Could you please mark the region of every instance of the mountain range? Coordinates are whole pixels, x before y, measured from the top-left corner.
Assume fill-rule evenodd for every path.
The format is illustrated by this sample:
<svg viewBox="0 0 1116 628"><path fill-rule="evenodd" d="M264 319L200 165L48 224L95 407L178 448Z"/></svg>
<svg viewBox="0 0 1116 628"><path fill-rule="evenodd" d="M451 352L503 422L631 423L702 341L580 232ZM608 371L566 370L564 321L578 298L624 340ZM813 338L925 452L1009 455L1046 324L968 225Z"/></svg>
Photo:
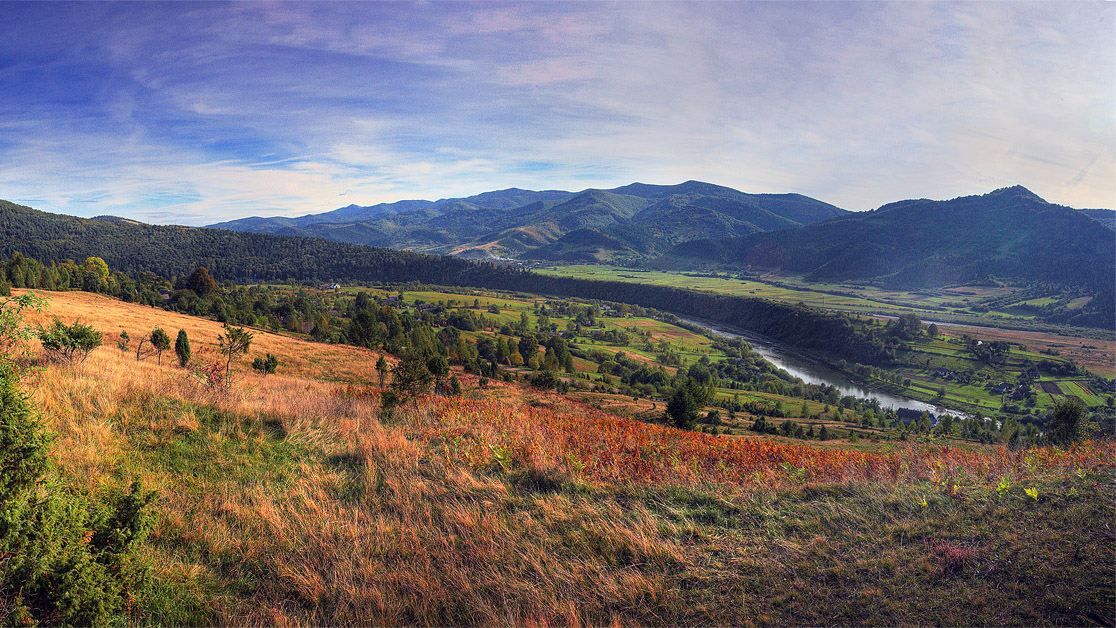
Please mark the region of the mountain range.
<svg viewBox="0 0 1116 628"><path fill-rule="evenodd" d="M695 240L743 236L756 233L792 229L845 215L848 211L799 194L750 194L708 183L689 181L676 185L654 185L635 183L612 189L590 189L579 192L526 190L514 188L484 193L475 196L434 201L410 200L366 206L350 205L329 212L295 218L248 218L215 224L209 227L236 231L325 238L334 241L476 257L512 257L558 261L595 261L642 258L665 253L676 245Z"/></svg>
<svg viewBox="0 0 1116 628"><path fill-rule="evenodd" d="M849 212L801 195L755 195L698 181L672 186L633 184L610 190L589 190L578 193L513 189L442 201L405 201L368 207L352 206L317 215L287 219L247 219L224 224L240 230L148 225L122 218L80 219L0 201L0 255L22 252L45 260L80 259L90 255L104 256L114 268L173 275L203 264L224 278L286 278L357 279L376 276L375 268L393 267L392 276L404 280L417 266L438 268L421 280L436 281L441 275L473 272L464 258L514 255L524 259L586 261L625 255L645 266L781 273L824 282L852 281L898 288L934 287L965 282L1000 281L1049 284L1112 294L1116 267L1116 233L1112 210L1080 210L1049 203L1021 186L943 201L918 199L895 202L867 212ZM361 239L400 249L455 253L459 259L362 246Z"/></svg>
<svg viewBox="0 0 1116 628"><path fill-rule="evenodd" d="M1080 210L1049 203L1020 185L983 194L940 201L917 199L887 204L873 211L853 213L793 230L691 241L677 246L658 262L690 268L705 265L771 270L797 275L813 281L867 281L893 287L922 287L994 279L1044 282L1111 290L1116 273L1116 234L1104 219L1115 213L1108 210Z"/></svg>

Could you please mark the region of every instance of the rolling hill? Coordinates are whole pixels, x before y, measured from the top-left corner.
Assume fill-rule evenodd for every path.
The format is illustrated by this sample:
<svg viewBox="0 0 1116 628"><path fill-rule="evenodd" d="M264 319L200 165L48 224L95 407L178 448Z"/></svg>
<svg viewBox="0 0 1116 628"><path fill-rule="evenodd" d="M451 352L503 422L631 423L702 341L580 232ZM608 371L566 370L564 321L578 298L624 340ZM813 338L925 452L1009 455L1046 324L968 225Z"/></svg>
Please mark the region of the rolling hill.
<svg viewBox="0 0 1116 628"><path fill-rule="evenodd" d="M45 624L112 624L107 618L142 625L241 625L746 624L758 617L770 624L902 624L930 616L948 624L1027 625L1112 623L1111 533L1100 522L1111 519L1113 446L1102 441L1019 450L972 444L800 444L774 436L724 437L627 420L551 392L459 372L461 395L424 395L388 414L372 375L377 352L257 331L251 351L280 355L280 372L264 376L249 369L247 356L234 362L234 388L216 392L190 369L112 347L121 328L137 335L155 327L188 330L197 366L219 359L220 323L80 292L57 292L39 318L83 319L105 335L105 345L78 364L43 362L33 376L17 381L0 372L0 425L50 429L39 448L50 452L52 474L32 495L74 495L88 502L143 489L156 491L131 511L151 534L132 534L112 520L78 521L70 545L98 549L121 537L130 541L120 560L145 575L117 592L118 609L91 592L92 612L72 603L31 605L24 615ZM54 569L33 574L54 590L88 592L98 581L56 578L76 571L59 558ZM0 591L0 618L11 620L31 587L20 580L20 588ZM8 439L2 451L9 469L28 457ZM41 555L38 545L15 547L6 556Z"/></svg>
<svg viewBox="0 0 1116 628"><path fill-rule="evenodd" d="M730 188L690 180L678 185L632 184L609 190L590 189L581 192L533 191L512 188L464 198L425 201L413 200L364 207L353 205L325 213L295 218L249 218L210 225L214 228L257 233L317 237L343 242L481 257L522 257L535 259L592 261L614 258L634 258L666 252L671 246L696 239L717 238L794 228L847 214L843 209L797 194L747 194Z"/></svg>
<svg viewBox="0 0 1116 628"><path fill-rule="evenodd" d="M768 270L800 275L811 281L859 281L906 288L995 280L1038 282L1111 291L1116 263L1116 236L1079 210L1052 204L1019 185L984 194L943 201L920 199L895 202L870 212L856 213L797 229L737 237L693 241L676 246L663 261L681 265L708 264Z"/></svg>
<svg viewBox="0 0 1116 628"><path fill-rule="evenodd" d="M90 256L102 257L112 268L131 274L150 271L163 276L183 276L199 266L206 266L218 279L241 280L343 280L453 282L470 274L488 272L487 267L460 259L334 242L318 238L238 232L177 226L152 225L111 217L88 219L46 212L0 200L0 257L20 253L45 261L80 260Z"/></svg>

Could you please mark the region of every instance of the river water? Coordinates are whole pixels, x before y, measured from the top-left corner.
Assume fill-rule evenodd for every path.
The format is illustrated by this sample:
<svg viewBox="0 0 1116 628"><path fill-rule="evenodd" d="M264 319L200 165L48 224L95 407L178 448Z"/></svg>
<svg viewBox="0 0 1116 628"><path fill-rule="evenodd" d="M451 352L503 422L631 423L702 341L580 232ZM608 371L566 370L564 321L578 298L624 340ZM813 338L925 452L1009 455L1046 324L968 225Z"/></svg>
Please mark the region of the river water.
<svg viewBox="0 0 1116 628"><path fill-rule="evenodd" d="M947 413L957 416L968 416L964 413L902 396L875 390L853 381L842 373L819 362L811 359L778 342L755 333L701 320L682 318L684 320L721 336L746 340L758 354L779 368L807 383L831 385L843 394L860 398L877 399L881 407L893 409L905 408L928 412L935 415Z"/></svg>

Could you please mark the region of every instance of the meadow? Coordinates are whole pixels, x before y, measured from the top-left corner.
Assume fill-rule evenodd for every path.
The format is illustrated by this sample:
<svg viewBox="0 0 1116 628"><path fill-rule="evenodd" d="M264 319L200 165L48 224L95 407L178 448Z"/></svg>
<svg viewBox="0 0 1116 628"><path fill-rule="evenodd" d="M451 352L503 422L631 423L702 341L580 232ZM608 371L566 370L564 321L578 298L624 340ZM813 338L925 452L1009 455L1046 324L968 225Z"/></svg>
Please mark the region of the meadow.
<svg viewBox="0 0 1116 628"><path fill-rule="evenodd" d="M133 624L360 624L913 623L932 617L943 623L1112 623L1113 533L1095 522L1112 519L1112 445L1085 441L1069 449L970 447L912 443L887 453L783 443L773 439L717 437L624 419L554 393L460 374L465 392L458 397L425 396L386 414L369 376L375 352L312 342L257 330L251 354L266 350L283 357L278 374L262 376L238 360L231 390L215 388L167 358L139 360L107 343L81 364L41 364L22 383L56 438L50 451L70 484L97 493L137 478L157 491L155 532L143 549L154 579L130 612ZM211 359L220 324L81 293L49 293L49 315L81 318L112 338L119 330L188 329L200 363Z"/></svg>
<svg viewBox="0 0 1116 628"><path fill-rule="evenodd" d="M959 326L975 325L995 328L1016 329L1034 335L1036 340L1056 338L1064 334L1113 342L1111 330L1059 326L1042 322L1037 314L1041 307L1064 303L1068 309L1081 309L1091 297L1069 297L1059 294L1032 295L1038 290L1003 286L950 286L936 289L914 290L890 290L867 284L807 282L798 277L770 274L745 277L687 271L661 271L592 264L574 264L533 269L541 274L606 281L618 281L675 287L735 296L758 297L856 314L892 316L915 313L926 319Z"/></svg>
<svg viewBox="0 0 1116 628"><path fill-rule="evenodd" d="M917 311L926 312L932 311L964 313L970 306L977 305L990 296L1003 296L1003 290L969 289L916 292L897 290L887 290L869 286L856 285L815 283L806 284L792 277L778 276L732 277L725 274L713 275L705 273L645 270L598 265L570 265L536 269L543 274L615 281L632 281L654 285L666 285L738 296L753 296L851 312L900 314Z"/></svg>

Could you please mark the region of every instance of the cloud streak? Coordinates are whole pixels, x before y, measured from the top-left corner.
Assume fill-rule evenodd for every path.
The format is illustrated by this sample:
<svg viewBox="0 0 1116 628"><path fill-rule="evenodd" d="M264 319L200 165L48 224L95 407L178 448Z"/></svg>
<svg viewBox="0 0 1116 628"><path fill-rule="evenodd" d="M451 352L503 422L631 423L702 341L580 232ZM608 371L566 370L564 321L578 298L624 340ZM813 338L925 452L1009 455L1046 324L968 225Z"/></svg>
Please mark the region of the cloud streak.
<svg viewBox="0 0 1116 628"><path fill-rule="evenodd" d="M192 4L185 4L0 4L0 197L79 215L116 214L157 222L201 224L248 215L300 215L346 204L461 195L502 187L568 188L702 179L757 192L797 191L856 210L907 197L951 197L1021 182L1051 200L1078 206L1116 206L1116 6L1105 4L788 3L490 4Z"/></svg>

